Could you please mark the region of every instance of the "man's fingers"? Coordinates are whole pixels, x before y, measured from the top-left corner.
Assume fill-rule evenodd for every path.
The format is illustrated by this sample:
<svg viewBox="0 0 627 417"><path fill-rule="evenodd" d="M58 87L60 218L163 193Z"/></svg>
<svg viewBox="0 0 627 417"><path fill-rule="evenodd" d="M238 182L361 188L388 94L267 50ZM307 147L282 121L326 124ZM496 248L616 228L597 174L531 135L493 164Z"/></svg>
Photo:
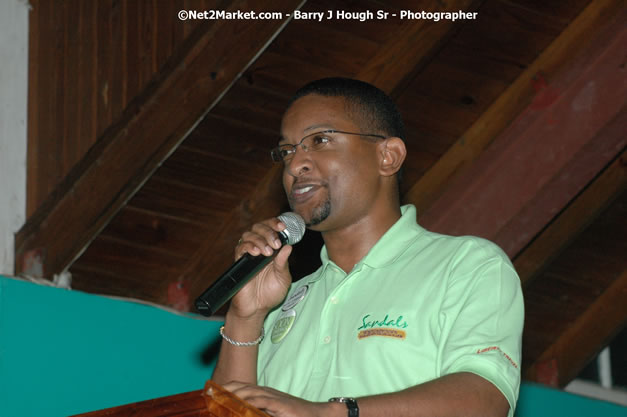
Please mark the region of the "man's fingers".
<svg viewBox="0 0 627 417"><path fill-rule="evenodd" d="M235 259L239 259L244 253L249 253L254 256L262 254L266 256L272 255L273 251L281 247L281 243L278 236L278 232L283 231L286 226L275 217L253 225L250 231L244 232L236 247L235 254Z"/></svg>
<svg viewBox="0 0 627 417"><path fill-rule="evenodd" d="M222 384L222 387L229 391L233 392L236 389L240 388L246 384L241 382L235 381L231 381L224 384Z"/></svg>
<svg viewBox="0 0 627 417"><path fill-rule="evenodd" d="M262 236L257 233L249 231L250 232L245 232L242 236L242 242L238 246L237 251L241 254L247 252L255 256L262 254L268 256L272 254L273 250L269 245L268 241Z"/></svg>
<svg viewBox="0 0 627 417"><path fill-rule="evenodd" d="M255 224L252 228L252 232L256 233L261 236L266 240L267 244L271 246L272 248L277 249L281 247L281 243L277 233L285 229L285 227L278 219L269 219L263 222Z"/></svg>
<svg viewBox="0 0 627 417"><path fill-rule="evenodd" d="M308 402L272 388L259 386L252 384L245 384L236 382L223 385L240 398L252 405L264 411L272 416L283 417L326 415L319 412L314 413L312 408L315 404Z"/></svg>
<svg viewBox="0 0 627 417"><path fill-rule="evenodd" d="M242 383L235 382L226 384L223 387L231 392L240 398L247 401L251 398L260 397L266 397L270 394L267 391L255 385L246 384Z"/></svg>
<svg viewBox="0 0 627 417"><path fill-rule="evenodd" d="M252 395L244 400L255 407L264 411L272 416L277 415L273 411L276 405L277 401L274 399L267 397L269 396L263 395L256 396Z"/></svg>

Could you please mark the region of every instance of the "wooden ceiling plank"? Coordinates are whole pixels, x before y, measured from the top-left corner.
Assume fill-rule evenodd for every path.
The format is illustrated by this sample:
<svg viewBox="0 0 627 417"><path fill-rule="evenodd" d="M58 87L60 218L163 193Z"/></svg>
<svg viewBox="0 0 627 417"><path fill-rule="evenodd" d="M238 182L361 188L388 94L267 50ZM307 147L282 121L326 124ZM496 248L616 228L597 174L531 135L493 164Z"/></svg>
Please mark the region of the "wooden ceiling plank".
<svg viewBox="0 0 627 417"><path fill-rule="evenodd" d="M155 174L142 188L128 204L144 210L154 210L162 214L185 219L194 223L209 224L215 219L222 216L240 201L236 196L229 194L227 190L214 189L210 190L203 190L198 188L182 187L180 183L173 183L167 179L163 179ZM176 194L163 191L176 186ZM193 200L192 205L186 203Z"/></svg>
<svg viewBox="0 0 627 417"><path fill-rule="evenodd" d="M419 20L403 25L399 30L386 44L379 48L379 52L358 72L356 78L373 84L389 94L393 97L397 96L413 77L429 60L453 33L458 24L450 20L436 21ZM475 11L484 0L460 0L448 1L444 7L439 0L433 0L422 5L422 10L437 10L442 12L463 10L469 12Z"/></svg>
<svg viewBox="0 0 627 417"><path fill-rule="evenodd" d="M268 171L249 198L244 200L225 220L222 227L206 239L205 244L201 245L188 261L175 281L189 288L192 301L203 292L205 288L213 282L232 262L234 248L240 235L253 223L279 214L281 209L286 205L286 199L281 183L282 165L275 164ZM187 306L188 311L192 306Z"/></svg>
<svg viewBox="0 0 627 417"><path fill-rule="evenodd" d="M624 81L624 51L627 44L627 27L621 19L604 28L570 66L557 74L553 83L545 89L545 95L531 103L511 125L494 141L462 176L456 178L421 217L421 224L435 231L455 235L477 235L495 241L512 257L523 247L584 187L593 179L596 173L610 162L627 143L624 133L627 121L627 85ZM555 185L561 188L555 193Z"/></svg>
<svg viewBox="0 0 627 417"><path fill-rule="evenodd" d="M44 254L42 264L43 276L48 277L65 269L73 262L117 212L176 148L190 131L225 93L258 55L285 26L284 20L219 20L201 23L181 49L127 109L120 120L106 130L97 143L77 165L16 235L16 275L25 272L23 258L35 252ZM267 10L290 12L299 6L300 0L285 0L261 3L248 0L239 0L231 3L228 11Z"/></svg>
<svg viewBox="0 0 627 417"><path fill-rule="evenodd" d="M406 193L404 200L415 205L420 213L425 212L445 189L446 185L483 152L486 147L491 143L532 100L538 88L538 80L549 79L569 62L569 58L576 55L592 34L597 32L622 10L623 1L618 0L593 0L567 28L540 55L484 113L417 183Z"/></svg>
<svg viewBox="0 0 627 417"><path fill-rule="evenodd" d="M109 297L123 297L128 301L130 293L137 302L148 302L157 298L155 287L145 285L145 280L137 277L126 275L119 275L107 269L103 270L96 267L91 267L82 265L78 262L72 266L72 289L97 294L103 294Z"/></svg>
<svg viewBox="0 0 627 417"><path fill-rule="evenodd" d="M613 283L609 288L604 291L568 329L555 338L554 342L524 371L525 378L534 381L538 379L539 370L548 362L556 364L557 368L557 384L562 387L575 378L589 360L605 346L627 323L627 274L627 268Z"/></svg>
<svg viewBox="0 0 627 417"><path fill-rule="evenodd" d="M178 253L182 252L191 252L192 248L202 242L207 231L207 225L201 225L182 221L126 206L102 232L101 236L122 241L126 241L129 235L133 237L132 244L167 252Z"/></svg>
<svg viewBox="0 0 627 417"><path fill-rule="evenodd" d="M353 74L344 72L342 68L335 67L331 61L316 62L303 60L297 58L276 48L274 43L244 75L250 85L260 86L264 89L280 92L285 92L288 99L299 88L306 82L322 78L338 76L350 77Z"/></svg>
<svg viewBox="0 0 627 417"><path fill-rule="evenodd" d="M283 54L307 62L326 63L339 71L353 74L367 63L369 57L377 51L379 43L356 36L342 27L344 20L324 20L320 22L313 20L303 20L299 19L290 24L286 29L284 35L279 37L269 50L279 51ZM341 31L334 29L338 24L343 30ZM337 4L334 8L341 6ZM323 10L326 15L328 12Z"/></svg>
<svg viewBox="0 0 627 417"><path fill-rule="evenodd" d="M621 154L547 227L514 259L514 265L524 286L528 285L561 251L565 247L595 218L609 205L614 198L622 193L627 187L627 151L623 150Z"/></svg>

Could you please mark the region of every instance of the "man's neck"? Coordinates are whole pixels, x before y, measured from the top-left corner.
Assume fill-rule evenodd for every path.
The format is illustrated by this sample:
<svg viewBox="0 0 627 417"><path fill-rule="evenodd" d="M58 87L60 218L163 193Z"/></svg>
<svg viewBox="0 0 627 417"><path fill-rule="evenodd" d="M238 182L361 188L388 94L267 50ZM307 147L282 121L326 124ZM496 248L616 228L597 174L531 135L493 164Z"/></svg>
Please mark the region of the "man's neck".
<svg viewBox="0 0 627 417"><path fill-rule="evenodd" d="M379 214L363 219L359 222L342 229L324 232L322 234L326 247L329 258L348 274L358 262L362 259L387 231L391 227L397 222L401 215L400 209L397 205L396 208L391 208Z"/></svg>

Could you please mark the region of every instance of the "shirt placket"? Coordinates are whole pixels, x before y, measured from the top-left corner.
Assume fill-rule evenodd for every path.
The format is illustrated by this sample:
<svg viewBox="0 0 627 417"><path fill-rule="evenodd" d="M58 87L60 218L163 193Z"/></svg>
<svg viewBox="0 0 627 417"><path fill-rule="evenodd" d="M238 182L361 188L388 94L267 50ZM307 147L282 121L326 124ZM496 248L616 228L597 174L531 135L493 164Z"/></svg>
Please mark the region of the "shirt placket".
<svg viewBox="0 0 627 417"><path fill-rule="evenodd" d="M338 283L330 292L321 311L320 320L319 333L316 342L318 347L316 356L313 367L313 374L316 376L329 375L330 368L335 362L338 350L343 348L336 345L340 342L341 334L342 316L345 306L349 299L350 288L351 284L355 277L360 271L362 267L356 267L348 275L338 267L334 265L328 269L329 274L326 278Z"/></svg>

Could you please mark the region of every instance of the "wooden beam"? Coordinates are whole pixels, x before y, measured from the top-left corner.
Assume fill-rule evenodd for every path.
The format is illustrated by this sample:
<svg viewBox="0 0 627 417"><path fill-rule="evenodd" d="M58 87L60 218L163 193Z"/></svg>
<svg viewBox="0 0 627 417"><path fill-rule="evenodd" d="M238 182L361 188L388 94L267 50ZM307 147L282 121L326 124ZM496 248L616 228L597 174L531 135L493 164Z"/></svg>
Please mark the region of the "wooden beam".
<svg viewBox="0 0 627 417"><path fill-rule="evenodd" d="M626 8L613 23L608 23L579 54L571 59L568 67L556 74L552 83L545 88L550 94L551 100L531 103L521 114L460 177L456 178L421 217L421 224L435 231L455 235L477 235L495 241L512 257L523 247L583 188L593 179L597 172L607 165L627 143L624 133L627 125L627 85L624 81L624 51L627 46Z"/></svg>
<svg viewBox="0 0 627 417"><path fill-rule="evenodd" d="M616 332L627 324L627 268L577 319L567 330L560 335L555 340L528 369L524 377L529 380L537 380L539 370L545 363L554 363L557 367L557 382L559 386L564 386L577 376L588 360L604 346Z"/></svg>
<svg viewBox="0 0 627 417"><path fill-rule="evenodd" d="M42 254L42 274L47 277L64 270L73 262L116 213L133 195L223 95L282 29L287 21L286 14L298 7L302 0L284 0L260 3L249 0L236 0L229 5L228 11L253 11L268 10L283 12L283 19L267 20L224 19L207 21L200 24L185 43L141 94L130 104L119 121L108 128L95 145L16 235L16 273L28 273L23 261L34 253Z"/></svg>
<svg viewBox="0 0 627 417"><path fill-rule="evenodd" d="M444 190L447 184L470 164L510 123L535 97L536 103L541 99L546 99L546 92L535 95L539 80L550 80L558 70L566 66L572 56L576 56L589 39L591 34L596 33L618 14L625 11L621 0L593 0L569 26L540 55L534 62L482 115L448 151L439 160L406 194L404 200L415 205L420 213L425 212Z"/></svg>
<svg viewBox="0 0 627 417"><path fill-rule="evenodd" d="M412 78L414 74L418 73L443 44L452 36L458 26L463 20L454 21L446 20L436 22L425 20L417 20L406 22L388 42L380 48L378 52L356 76L356 78L373 84L394 97L401 91ZM475 12L485 0L459 0L449 1L444 4L439 0L432 0L427 4L421 4L421 10L427 11L432 10L440 12L456 12L460 10L471 12Z"/></svg>
<svg viewBox="0 0 627 417"><path fill-rule="evenodd" d="M595 182L600 172L606 169L627 144L627 103L618 114L593 138L575 154L571 160L538 191L531 201L524 206L509 222L502 227L494 237L494 241L498 244L514 259L534 237L559 215L561 209L572 203L573 198L577 198L578 194ZM599 198L590 201L587 210L590 216L603 207L599 205L605 200ZM570 138L564 138L563 144L571 144ZM562 137L557 132L555 137ZM533 168L531 162L528 167ZM528 181L532 181L531 174ZM612 192L608 189L603 191Z"/></svg>
<svg viewBox="0 0 627 417"><path fill-rule="evenodd" d="M627 188L627 151L623 150L621 154L604 170L598 176L563 212L532 241L514 260L514 265L524 286L528 285L579 233L610 204L612 200Z"/></svg>

